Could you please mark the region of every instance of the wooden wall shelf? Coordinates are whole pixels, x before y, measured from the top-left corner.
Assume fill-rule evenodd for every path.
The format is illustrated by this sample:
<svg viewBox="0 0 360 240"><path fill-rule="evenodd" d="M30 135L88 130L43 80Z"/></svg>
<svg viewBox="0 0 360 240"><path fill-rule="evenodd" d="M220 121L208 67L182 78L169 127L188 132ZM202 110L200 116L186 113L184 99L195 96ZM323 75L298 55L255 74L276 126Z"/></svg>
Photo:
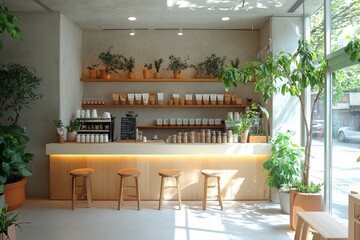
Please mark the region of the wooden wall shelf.
<svg viewBox="0 0 360 240"><path fill-rule="evenodd" d="M216 82L220 83L222 82L215 79L172 79L129 79L89 79L81 78L81 81L84 82Z"/></svg>
<svg viewBox="0 0 360 240"><path fill-rule="evenodd" d="M243 108L251 106L249 105L243 105L245 104L237 105L116 105L112 104L96 105L82 104L82 108Z"/></svg>
<svg viewBox="0 0 360 240"><path fill-rule="evenodd" d="M203 125L185 126L179 126L175 125L169 126L160 126L155 125L149 126L137 126L137 128L142 129L223 129L224 127L224 125L222 124L220 125L211 125L213 126L205 125L207 126Z"/></svg>

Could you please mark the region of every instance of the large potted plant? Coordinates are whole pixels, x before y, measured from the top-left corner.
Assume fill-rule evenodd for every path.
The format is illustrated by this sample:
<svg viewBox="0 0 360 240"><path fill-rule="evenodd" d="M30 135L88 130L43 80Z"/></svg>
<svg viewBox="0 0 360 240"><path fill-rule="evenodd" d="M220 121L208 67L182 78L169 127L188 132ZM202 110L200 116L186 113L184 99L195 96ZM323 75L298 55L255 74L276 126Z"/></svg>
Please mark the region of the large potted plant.
<svg viewBox="0 0 360 240"><path fill-rule="evenodd" d="M188 56L183 60L179 57L175 57L174 55L170 55L169 58L170 62L167 69L173 71L174 77L176 79L180 79L180 75L181 71L187 69L188 67L187 61L189 60L189 56Z"/></svg>
<svg viewBox="0 0 360 240"><path fill-rule="evenodd" d="M106 69L100 69L100 73L102 78L105 79L110 79L113 72L117 73L118 70L123 70L125 66L124 67L124 63L120 60L122 59L122 55L116 54L111 53L113 46L110 46L107 51L101 52L98 57L102 62L105 68Z"/></svg>
<svg viewBox="0 0 360 240"><path fill-rule="evenodd" d="M301 115L304 123L305 135L305 143L304 166L302 170L302 187L297 186L302 191L311 185L311 191L319 189L318 193L309 194L309 198L317 202L303 206L291 207L290 220L292 228L295 229L297 217L294 209L308 211L306 210L318 211L322 211L322 201L320 192L321 188L319 184L309 184L309 175L311 154L312 132L311 124L313 121L315 107L325 87L325 78L327 67L324 57L318 55L312 50L312 46L303 40L299 40L296 52L292 54L282 52L276 55L268 56L263 63L255 61L244 66L251 66L251 68L247 67L238 69L231 68L223 69L222 78L220 78L224 83L226 89L232 85L236 87L239 82L245 83L256 80L254 86L256 92L261 92L264 101L267 102L270 97L277 92L283 95L290 94L298 99L301 107ZM304 96L306 92L310 87L315 94L315 98L311 105L309 117L306 111ZM298 192L292 190L293 197L290 198L296 200L295 196ZM229 72L236 72L236 77L233 77L234 74L229 74ZM304 202L309 203L306 199L305 201L298 201L298 203ZM297 201L290 201L293 203Z"/></svg>
<svg viewBox="0 0 360 240"><path fill-rule="evenodd" d="M304 148L292 142L291 138L295 133L292 131L287 131L285 132L278 132L276 137L272 138L271 141L272 148L271 149L272 154L270 158L266 160L263 164L263 168L268 170L266 184L271 188L276 188L278 191L278 195L279 197L281 210L283 213L290 214L290 188L295 180L300 177L301 167L301 161L303 160Z"/></svg>
<svg viewBox="0 0 360 240"><path fill-rule="evenodd" d="M25 146L29 139L25 134L24 129L17 125L20 115L21 110L25 108L30 108L30 104L42 97L36 90L42 80L36 76L34 71L25 66L10 63L5 65L0 65L0 120L3 124L6 116L10 125L0 125L0 157L2 163L0 169L0 194L5 193L5 199L9 206L10 211L20 206L25 201L25 184L27 180L25 177L31 176L31 172L26 165L33 159L33 155L29 153L25 153ZM15 195L19 198L12 199Z"/></svg>
<svg viewBox="0 0 360 240"><path fill-rule="evenodd" d="M226 56L220 57L217 56L213 53L204 60L203 64L203 68L206 75L209 75L209 79L210 77L212 79L217 77L221 69L224 65L225 64Z"/></svg>

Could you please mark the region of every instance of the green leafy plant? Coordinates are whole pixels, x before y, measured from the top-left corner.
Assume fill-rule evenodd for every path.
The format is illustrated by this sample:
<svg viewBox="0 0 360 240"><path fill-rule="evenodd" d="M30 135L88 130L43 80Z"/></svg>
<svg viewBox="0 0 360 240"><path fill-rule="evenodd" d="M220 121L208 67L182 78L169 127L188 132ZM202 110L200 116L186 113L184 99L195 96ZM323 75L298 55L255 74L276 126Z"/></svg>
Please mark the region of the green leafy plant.
<svg viewBox="0 0 360 240"><path fill-rule="evenodd" d="M81 127L81 121L78 119L70 121L70 124L64 127L66 128L68 132L74 132L80 129Z"/></svg>
<svg viewBox="0 0 360 240"><path fill-rule="evenodd" d="M203 63L203 67L205 74L209 75L211 74L216 78L218 75L221 69L224 65L225 64L226 56L221 57L217 57L214 53L207 57Z"/></svg>
<svg viewBox="0 0 360 240"><path fill-rule="evenodd" d="M20 117L20 113L23 108L27 108L31 109L30 104L38 99L42 98L42 95L37 93L36 90L40 84L41 78L37 77L34 70L22 65L9 63L10 64L1 64L0 67L0 120L6 113L9 115L8 120L13 124L17 124ZM11 113L8 111L12 111Z"/></svg>
<svg viewBox="0 0 360 240"><path fill-rule="evenodd" d="M0 125L0 159L1 163L0 172L0 193L2 193L4 189L4 184L7 183L16 182L20 180L25 176L27 177L33 174L27 166L27 164L33 160L34 155L29 153L25 153L25 146L29 139L25 134L25 132L23 128L17 125L10 125L8 126Z"/></svg>
<svg viewBox="0 0 360 240"><path fill-rule="evenodd" d="M312 135L312 129L311 124L313 121L315 107L320 97L324 90L325 84L325 78L327 67L325 60L323 56L315 53L312 49L312 44L299 39L297 51L293 54L281 52L273 56L269 56L261 63L256 61L246 64L241 68L237 70L231 69L231 71L237 71L237 78L218 78L224 81L225 90L232 86L237 86L238 83L245 83L256 80L254 86L256 92L262 92L263 102L267 102L270 97L277 92L283 95L290 94L298 99L301 107L301 115L304 123L304 127L306 136L305 141L305 147L304 166L302 174L302 179L305 186L309 184L309 177ZM310 116L308 119L304 99L304 94L309 87L316 94L313 102L310 109ZM227 69L223 69L222 76L228 76Z"/></svg>
<svg viewBox="0 0 360 240"><path fill-rule="evenodd" d="M133 72L133 70L135 67L135 60L131 55L129 58L125 58L124 56L124 66L125 66L124 70L127 70L129 72Z"/></svg>
<svg viewBox="0 0 360 240"><path fill-rule="evenodd" d="M19 20L18 15L17 17L14 13L10 12L4 2L0 2L0 35L4 35L5 32L9 33L12 38L15 39L20 39L22 38L22 34L20 29L15 25L15 22ZM3 42L1 38L0 40L0 49L4 48L3 47Z"/></svg>
<svg viewBox="0 0 360 240"><path fill-rule="evenodd" d="M309 194L319 193L321 191L323 184L316 184L312 182L308 183L310 184L305 185L304 182L297 179L292 184L292 188L293 188L300 192L305 193L311 193Z"/></svg>
<svg viewBox="0 0 360 240"><path fill-rule="evenodd" d="M204 69L203 68L204 63L202 61L201 63L195 64L191 64L190 67L194 69L196 72L197 73L201 74L201 71L202 73Z"/></svg>
<svg viewBox="0 0 360 240"><path fill-rule="evenodd" d="M234 68L238 69L239 68L240 60L238 56L236 59L232 60L230 58L230 63L232 68Z"/></svg>
<svg viewBox="0 0 360 240"><path fill-rule="evenodd" d="M7 204L3 204L5 205L1 208L0 215L0 233L4 234L7 237L6 240L10 240L8 230L11 225L13 225L21 230L20 224L24 223L25 222L19 223L17 223L20 212L15 214L8 214L8 208Z"/></svg>
<svg viewBox="0 0 360 240"><path fill-rule="evenodd" d="M119 70L123 70L124 68L125 67L123 62L122 61L122 55L116 54L111 53L113 46L110 46L108 50L104 52L101 52L98 57L102 62L104 66L107 73L117 72Z"/></svg>
<svg viewBox="0 0 360 240"><path fill-rule="evenodd" d="M189 60L189 56L188 56L183 60L179 57L175 57L174 55L170 55L169 58L170 62L167 69L169 70L178 71L184 70L188 68L189 66L187 62Z"/></svg>
<svg viewBox="0 0 360 240"><path fill-rule="evenodd" d="M284 133L278 132L276 137L271 139L272 148L271 149L272 154L270 158L266 160L263 164L263 168L268 171L267 179L266 182L268 186L280 189L281 187L283 192L289 192L284 188L288 188L293 182L296 178L300 177L301 169L301 162L304 156L304 148L292 142L291 138L295 133L291 131L288 131Z"/></svg>
<svg viewBox="0 0 360 240"><path fill-rule="evenodd" d="M350 56L350 60L353 62L357 61L360 62L360 38L356 36L349 41L349 42L344 49L345 53L346 53Z"/></svg>
<svg viewBox="0 0 360 240"><path fill-rule="evenodd" d="M256 119L259 118L259 114L258 110L261 110L265 115L267 119L269 116L269 114L267 110L259 104L257 103L253 103L250 108L251 109L245 110L246 111L240 113L240 120L239 122L235 122L231 119L229 119L232 124L234 125L234 130L232 131L236 134L238 134L248 130L254 125Z"/></svg>
<svg viewBox="0 0 360 240"><path fill-rule="evenodd" d="M154 60L154 65L157 73L158 72L160 71L161 64L164 62L162 58L161 58L157 60Z"/></svg>
<svg viewBox="0 0 360 240"><path fill-rule="evenodd" d="M64 125L62 121L60 120L53 120L54 123L57 128L65 127L64 126Z"/></svg>
<svg viewBox="0 0 360 240"><path fill-rule="evenodd" d="M144 69L145 68L149 70L151 70L153 66L152 67L152 63L147 63L144 65Z"/></svg>
<svg viewBox="0 0 360 240"><path fill-rule="evenodd" d="M87 69L90 70L95 70L96 68L99 64L95 64L87 66Z"/></svg>

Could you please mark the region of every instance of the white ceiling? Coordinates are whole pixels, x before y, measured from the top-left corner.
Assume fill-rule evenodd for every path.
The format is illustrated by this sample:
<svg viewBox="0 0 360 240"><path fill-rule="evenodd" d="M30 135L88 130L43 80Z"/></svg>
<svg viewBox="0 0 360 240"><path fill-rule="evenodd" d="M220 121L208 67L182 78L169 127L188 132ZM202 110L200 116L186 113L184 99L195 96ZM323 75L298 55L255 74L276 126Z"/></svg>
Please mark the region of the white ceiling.
<svg viewBox="0 0 360 240"><path fill-rule="evenodd" d="M4 0L11 11L20 12L45 12L50 11L62 13L83 29L179 29L177 28L189 29L260 29L272 15L283 16L303 15L303 9L302 5L293 13L288 13L288 10L297 2L302 0L245 0L243 5L243 0L30 0ZM324 0L305 0L306 14L311 13L318 9ZM130 16L134 16L138 19L132 23L126 19ZM230 21L225 22L220 19L224 16L231 17Z"/></svg>

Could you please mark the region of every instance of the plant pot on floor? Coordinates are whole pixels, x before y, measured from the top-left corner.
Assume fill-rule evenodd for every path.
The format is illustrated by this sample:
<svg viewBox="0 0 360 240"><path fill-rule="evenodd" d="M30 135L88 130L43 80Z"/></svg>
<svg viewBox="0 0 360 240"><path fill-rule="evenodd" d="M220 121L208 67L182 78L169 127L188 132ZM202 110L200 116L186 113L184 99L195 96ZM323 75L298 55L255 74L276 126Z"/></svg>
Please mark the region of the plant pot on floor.
<svg viewBox="0 0 360 240"><path fill-rule="evenodd" d="M14 223L12 226L11 224L8 228L8 238L4 233L0 233L0 240L16 240L16 231Z"/></svg>
<svg viewBox="0 0 360 240"><path fill-rule="evenodd" d="M285 214L290 214L290 193L286 193L278 191L278 195L280 204L281 212Z"/></svg>
<svg viewBox="0 0 360 240"><path fill-rule="evenodd" d="M23 180L13 183L5 184L5 189L4 193L5 197L5 200L8 206L8 211L11 211L16 209L20 207L25 201L25 186L27 182L27 177L25 177L21 179Z"/></svg>
<svg viewBox="0 0 360 240"><path fill-rule="evenodd" d="M309 194L311 193L302 193L291 189L290 194L290 225L293 230L296 230L297 220L298 216L296 215L300 212L307 211L323 211L322 198L322 197L321 193Z"/></svg>

